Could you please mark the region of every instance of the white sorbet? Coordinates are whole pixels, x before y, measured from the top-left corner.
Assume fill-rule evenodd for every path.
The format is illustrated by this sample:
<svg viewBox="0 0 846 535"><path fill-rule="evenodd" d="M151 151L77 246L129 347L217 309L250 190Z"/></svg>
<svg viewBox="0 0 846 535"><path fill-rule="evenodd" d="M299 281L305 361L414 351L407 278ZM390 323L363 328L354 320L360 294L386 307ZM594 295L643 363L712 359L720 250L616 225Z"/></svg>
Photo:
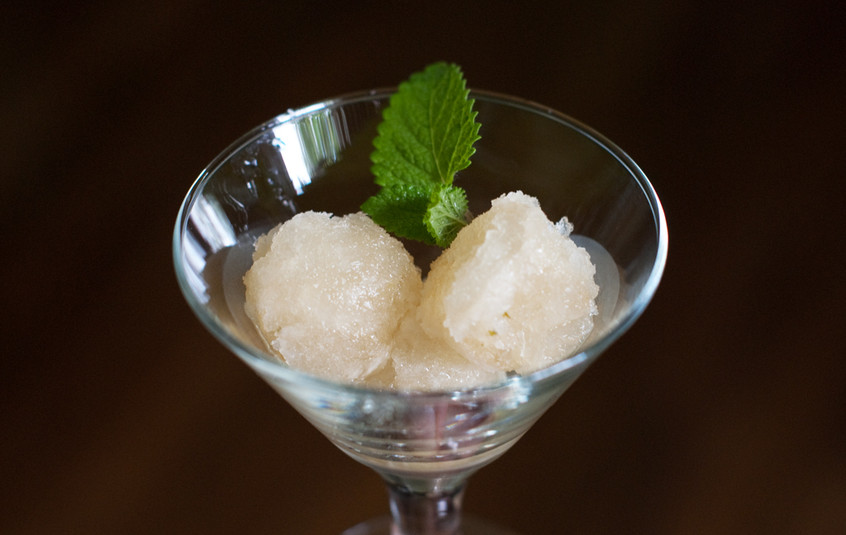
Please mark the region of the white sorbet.
<svg viewBox="0 0 846 535"><path fill-rule="evenodd" d="M594 281L595 268L588 253L569 238L569 224L563 221L557 225L548 220L535 198L519 192L512 192L492 201L490 210L480 215L461 230L449 248L433 263L424 285L418 315L421 326L431 337L443 340L462 356L484 368L525 374L553 364L577 350L593 328L592 316L597 312L595 301L599 290Z"/></svg>
<svg viewBox="0 0 846 535"><path fill-rule="evenodd" d="M373 386L404 391L444 391L475 387L487 384L493 384L505 379L505 373L467 360L442 339L431 337L423 330L416 318L416 314L412 313L404 318L395 338L391 354L391 363L379 376Z"/></svg>
<svg viewBox="0 0 846 535"><path fill-rule="evenodd" d="M246 312L255 323L270 346L292 367L331 380L347 383L361 383L388 363L392 343L401 319L418 304L422 284L419 270L402 244L364 214L358 213L340 217L318 212L304 212L276 227L257 241L252 266L243 279L246 289Z"/></svg>

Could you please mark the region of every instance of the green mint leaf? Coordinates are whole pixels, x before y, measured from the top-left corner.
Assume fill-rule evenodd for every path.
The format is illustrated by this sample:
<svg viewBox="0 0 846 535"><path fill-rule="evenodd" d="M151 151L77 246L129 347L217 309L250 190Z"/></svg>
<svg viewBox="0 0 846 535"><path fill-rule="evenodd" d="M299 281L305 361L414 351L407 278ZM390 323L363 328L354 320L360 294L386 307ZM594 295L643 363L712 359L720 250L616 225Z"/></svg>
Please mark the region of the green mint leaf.
<svg viewBox="0 0 846 535"><path fill-rule="evenodd" d="M383 188L375 195L366 200L361 206L362 210L370 216L372 220L390 232L398 236L423 242L431 245L435 244L435 239L430 233L424 221L432 194L430 187L421 186L410 184L395 184Z"/></svg>
<svg viewBox="0 0 846 535"><path fill-rule="evenodd" d="M389 107L383 112L383 120L378 129L378 135L374 142L375 150L371 156L373 171L378 184L431 182L451 184L456 172L467 167L474 152L473 144L478 138L479 124L475 122L476 114L473 110L474 100L468 98L469 92L459 66L440 62L432 65L413 75L399 86L398 90L391 98Z"/></svg>
<svg viewBox="0 0 846 535"><path fill-rule="evenodd" d="M461 189L451 188L457 172L467 167L475 150L473 145L479 138L479 125L462 72L457 65L441 62L430 65L401 84L383 113L371 158L375 182L383 188L373 201L369 200L361 207L376 222L395 234L446 247L465 223L466 197ZM427 203L416 222L411 223L421 205L424 192ZM428 231L425 239L420 238L421 228Z"/></svg>
<svg viewBox="0 0 846 535"><path fill-rule="evenodd" d="M441 247L448 247L462 227L467 224L468 205L465 191L461 188L450 185L439 185L432 193L424 219L426 227L431 235L435 238L435 243Z"/></svg>

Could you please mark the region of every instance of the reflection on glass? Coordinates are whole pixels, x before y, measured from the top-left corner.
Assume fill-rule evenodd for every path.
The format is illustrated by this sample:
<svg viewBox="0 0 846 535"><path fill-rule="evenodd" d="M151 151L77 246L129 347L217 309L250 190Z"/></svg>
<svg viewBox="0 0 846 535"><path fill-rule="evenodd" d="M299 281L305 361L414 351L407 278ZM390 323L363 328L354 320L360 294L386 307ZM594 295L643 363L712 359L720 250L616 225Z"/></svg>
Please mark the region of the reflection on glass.
<svg viewBox="0 0 846 535"><path fill-rule="evenodd" d="M310 184L318 168L331 165L339 158L342 146L332 113L326 109L316 114L304 117L301 121L283 123L273 128L274 138L271 143L279 152L284 162L286 172L297 195L302 195L304 187Z"/></svg>

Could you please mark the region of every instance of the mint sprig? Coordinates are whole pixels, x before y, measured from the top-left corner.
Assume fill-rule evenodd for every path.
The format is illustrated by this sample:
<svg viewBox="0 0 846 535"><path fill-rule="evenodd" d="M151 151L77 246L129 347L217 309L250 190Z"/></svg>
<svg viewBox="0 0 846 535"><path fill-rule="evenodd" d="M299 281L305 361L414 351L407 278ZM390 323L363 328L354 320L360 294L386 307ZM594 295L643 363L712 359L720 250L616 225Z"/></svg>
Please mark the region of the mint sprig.
<svg viewBox="0 0 846 535"><path fill-rule="evenodd" d="M400 236L447 248L460 229L467 223L467 200L464 191L453 184L456 173L470 165L470 158L475 152L473 145L480 137L478 133L480 128L462 72L457 65L441 62L426 67L401 84L384 111L371 156L373 175L381 190L362 205L362 210L387 230Z"/></svg>
<svg viewBox="0 0 846 535"><path fill-rule="evenodd" d="M452 241L463 226L467 224L467 199L465 191L461 188L456 186L443 184L435 187L431 194L427 210L424 216L424 224L437 245L447 247Z"/></svg>

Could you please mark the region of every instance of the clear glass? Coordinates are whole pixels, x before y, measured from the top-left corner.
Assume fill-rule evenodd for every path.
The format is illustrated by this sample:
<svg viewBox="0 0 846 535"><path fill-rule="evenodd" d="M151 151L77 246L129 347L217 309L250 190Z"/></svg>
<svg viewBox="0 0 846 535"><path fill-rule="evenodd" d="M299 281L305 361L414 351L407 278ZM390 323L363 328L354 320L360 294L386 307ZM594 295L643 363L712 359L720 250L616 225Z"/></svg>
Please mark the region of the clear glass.
<svg viewBox="0 0 846 535"><path fill-rule="evenodd" d="M467 190L471 212L482 213L492 198L516 189L537 197L551 221L566 216L575 227L575 239L589 250L597 266L599 318L589 339L578 353L531 375L510 377L500 384L459 391L415 393L376 390L332 383L291 369L269 352L244 310L243 274L249 267L255 238L300 211L315 210L344 214L357 211L360 203L375 191L368 158L381 114L393 89L344 96L285 113L252 130L215 158L190 189L177 217L173 246L176 274L185 298L206 328L259 375L342 451L380 474L388 485L391 515L348 529L347 535L390 533L394 535L504 533L478 520L462 522L461 498L468 476L507 451L601 353L633 324L651 299L662 275L667 253L667 228L660 202L645 175L626 154L595 131L562 114L525 100L481 91L472 92L482 129L471 164L455 181ZM438 252L426 247L409 246L423 272Z"/></svg>

